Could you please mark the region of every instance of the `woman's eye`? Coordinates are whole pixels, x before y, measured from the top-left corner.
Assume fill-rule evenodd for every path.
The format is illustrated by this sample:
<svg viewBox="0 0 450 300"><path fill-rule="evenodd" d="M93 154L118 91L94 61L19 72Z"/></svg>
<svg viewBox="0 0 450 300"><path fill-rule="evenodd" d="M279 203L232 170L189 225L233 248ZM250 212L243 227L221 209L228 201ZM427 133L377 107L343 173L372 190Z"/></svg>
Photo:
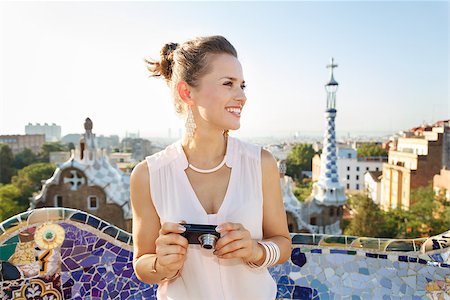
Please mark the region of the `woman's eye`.
<svg viewBox="0 0 450 300"><path fill-rule="evenodd" d="M224 85L232 86L233 83L231 82L225 82Z"/></svg>
<svg viewBox="0 0 450 300"><path fill-rule="evenodd" d="M244 89L242 90L246 89L247 86L245 85L241 85L241 89Z"/></svg>

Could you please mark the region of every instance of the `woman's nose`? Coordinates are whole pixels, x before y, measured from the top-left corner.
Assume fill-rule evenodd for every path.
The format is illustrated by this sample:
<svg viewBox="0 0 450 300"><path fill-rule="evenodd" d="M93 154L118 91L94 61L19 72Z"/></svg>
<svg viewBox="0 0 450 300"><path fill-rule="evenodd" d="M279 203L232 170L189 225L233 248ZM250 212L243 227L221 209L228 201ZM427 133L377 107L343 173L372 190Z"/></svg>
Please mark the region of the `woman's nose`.
<svg viewBox="0 0 450 300"><path fill-rule="evenodd" d="M243 106L245 103L247 99L246 98L245 92L242 90L236 95L235 99L236 101L241 102L241 106Z"/></svg>

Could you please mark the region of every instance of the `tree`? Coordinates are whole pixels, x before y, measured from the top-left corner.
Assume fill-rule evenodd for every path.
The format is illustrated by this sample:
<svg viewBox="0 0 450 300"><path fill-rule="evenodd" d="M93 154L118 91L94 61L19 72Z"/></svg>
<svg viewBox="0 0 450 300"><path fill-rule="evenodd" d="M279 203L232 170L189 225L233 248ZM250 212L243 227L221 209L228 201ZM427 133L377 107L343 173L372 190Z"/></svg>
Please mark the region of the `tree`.
<svg viewBox="0 0 450 300"><path fill-rule="evenodd" d="M293 193L299 201L303 202L304 201L311 195L312 191L312 185L313 185L312 181L308 178L305 178L301 181L302 183L298 185L294 188Z"/></svg>
<svg viewBox="0 0 450 300"><path fill-rule="evenodd" d="M20 192L19 205L28 205L30 196L31 197L34 192L38 192L41 187L41 181L50 178L54 172L56 168L55 164L43 163L37 163L28 166L19 171L17 175L12 177L12 184L17 187Z"/></svg>
<svg viewBox="0 0 450 300"><path fill-rule="evenodd" d="M379 234L380 237L389 238L405 238L407 230L406 227L408 218L408 212L398 208L395 209L392 209L388 211L383 211L382 213L384 222L381 224Z"/></svg>
<svg viewBox="0 0 450 300"><path fill-rule="evenodd" d="M384 222L383 215L380 209L367 195L363 194L357 194L353 195L349 195L349 199L348 203L351 209L355 213L353 218L345 229L344 232L345 235L350 235L370 237L376 237L380 236L381 230L381 226Z"/></svg>
<svg viewBox="0 0 450 300"><path fill-rule="evenodd" d="M450 226L448 222L449 203L442 197L436 196L431 185L431 184L425 187L420 187L412 190L410 197L412 204L410 208L407 222L408 236L411 237L423 237L436 235L448 230Z"/></svg>
<svg viewBox="0 0 450 300"><path fill-rule="evenodd" d="M38 155L40 163L41 162L47 163L50 162L49 155L50 152L67 151L69 150L68 147L60 142L45 142L41 147L41 149Z"/></svg>
<svg viewBox="0 0 450 300"><path fill-rule="evenodd" d="M4 144L0 144L0 183L10 183L11 179L11 178L14 174L13 163L14 157L10 147L8 145Z"/></svg>
<svg viewBox="0 0 450 300"><path fill-rule="evenodd" d="M37 162L37 157L29 148L25 148L24 150L15 155L13 163L13 167L16 169L21 169L27 166Z"/></svg>
<svg viewBox="0 0 450 300"><path fill-rule="evenodd" d="M366 195L358 194L349 197L349 205L356 214L344 231L345 234L351 235L377 237L392 238L410 238L427 237L439 234L449 230L450 225L450 204L443 196L435 196L431 185L424 187L420 187L411 191L411 197L412 204L408 210L397 208L385 212L380 210Z"/></svg>
<svg viewBox="0 0 450 300"><path fill-rule="evenodd" d="M314 149L313 149L312 145L308 144L296 144L292 149L290 153L288 154L286 162L286 174L292 177L296 180L300 180L302 176L301 175L302 171L311 171L312 159L315 153Z"/></svg>
<svg viewBox="0 0 450 300"><path fill-rule="evenodd" d="M28 206L26 205L19 205L20 191L17 187L11 184L0 185L0 222L5 220L12 216L13 216L26 210Z"/></svg>
<svg viewBox="0 0 450 300"><path fill-rule="evenodd" d="M383 156L387 157L388 156L388 152L379 145L375 143L363 143L357 148L358 157L368 157L379 156Z"/></svg>

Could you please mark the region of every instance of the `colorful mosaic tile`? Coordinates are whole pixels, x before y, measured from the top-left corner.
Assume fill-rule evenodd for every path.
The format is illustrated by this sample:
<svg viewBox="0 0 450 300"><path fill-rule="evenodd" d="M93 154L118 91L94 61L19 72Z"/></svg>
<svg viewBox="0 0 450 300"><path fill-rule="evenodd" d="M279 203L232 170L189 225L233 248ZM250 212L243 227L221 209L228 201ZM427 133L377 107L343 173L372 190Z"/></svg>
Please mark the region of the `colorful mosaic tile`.
<svg viewBox="0 0 450 300"><path fill-rule="evenodd" d="M140 282L135 275L132 264L133 255L131 235L91 215L77 210L52 208L35 210L18 215L0 224L0 299L156 299L156 286ZM277 283L279 299L450 299L450 253L447 247L449 232L429 239L405 240L383 240L351 237L298 234L293 236L293 247L290 261L273 267L269 270Z"/></svg>

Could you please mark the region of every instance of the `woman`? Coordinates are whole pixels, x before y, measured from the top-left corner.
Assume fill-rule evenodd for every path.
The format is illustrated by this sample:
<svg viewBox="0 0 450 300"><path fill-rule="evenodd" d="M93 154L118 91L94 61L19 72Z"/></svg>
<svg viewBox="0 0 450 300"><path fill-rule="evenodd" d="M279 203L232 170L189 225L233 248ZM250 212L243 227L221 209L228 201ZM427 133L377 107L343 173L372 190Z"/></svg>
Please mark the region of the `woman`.
<svg viewBox="0 0 450 300"><path fill-rule="evenodd" d="M235 48L222 36L194 38L182 44L166 44L161 51L161 62L146 61L153 76L163 76L172 92L176 111L186 117L186 131L182 139L160 152L148 157L136 166L131 175L130 184L133 215L134 267L137 277L144 282L158 285L157 299L272 299L276 297L276 285L266 267L285 262L290 257L291 243L280 189L279 174L276 162L270 153L258 147L228 136L228 130L239 130L241 113L247 99L244 92L245 84ZM216 229L220 234L214 250L204 249L198 245L189 245L187 239L180 234L186 229L178 223L189 223L218 225Z"/></svg>

